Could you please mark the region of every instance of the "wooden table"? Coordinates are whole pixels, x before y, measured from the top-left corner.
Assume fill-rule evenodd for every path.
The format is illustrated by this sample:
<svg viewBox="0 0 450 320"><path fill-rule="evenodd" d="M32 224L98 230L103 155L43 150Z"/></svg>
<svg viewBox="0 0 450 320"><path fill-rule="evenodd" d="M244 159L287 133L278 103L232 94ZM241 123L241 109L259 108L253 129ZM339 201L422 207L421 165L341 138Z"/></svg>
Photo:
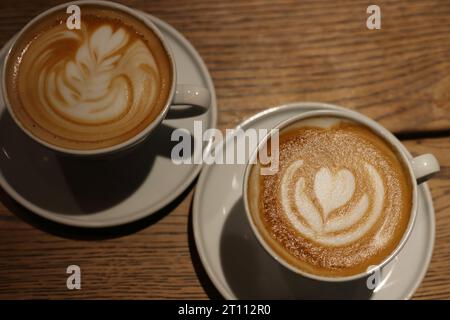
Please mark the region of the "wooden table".
<svg viewBox="0 0 450 320"><path fill-rule="evenodd" d="M419 299L450 298L450 50L450 1L420 1L402 0L378 1L382 14L382 30L366 29L367 1L331 1L257 0L247 1L129 0L122 2L160 17L182 32L200 52L210 70L217 90L220 128L230 128L257 112L276 105L296 101L320 101L333 103L357 110L377 120L398 135L413 154L432 152L439 158L443 170L430 184L436 211L436 243L431 265L425 279L413 298ZM193 242L190 211L194 185L176 202L156 215L128 226L113 229L92 231L67 228L42 220L15 203L4 191L0 191L0 298L215 298L220 297L202 268ZM37 13L61 1L48 1L13 0L0 3L0 45L4 43ZM73 263L81 265L83 273L83 290L69 292L66 288L66 267Z"/></svg>

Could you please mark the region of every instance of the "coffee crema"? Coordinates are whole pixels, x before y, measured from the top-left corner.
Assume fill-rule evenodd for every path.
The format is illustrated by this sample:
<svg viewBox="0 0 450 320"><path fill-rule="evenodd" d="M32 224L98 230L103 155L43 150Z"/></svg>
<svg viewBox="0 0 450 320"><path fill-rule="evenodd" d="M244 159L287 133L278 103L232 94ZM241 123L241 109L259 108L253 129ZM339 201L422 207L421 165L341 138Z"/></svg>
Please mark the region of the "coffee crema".
<svg viewBox="0 0 450 320"><path fill-rule="evenodd" d="M397 246L405 233L410 219L412 202L412 188L408 170L388 143L364 126L349 121L336 118L316 117L298 122L280 131L279 152L279 172L271 176L260 175L260 164L252 165L248 182L248 203L252 218L261 234L272 249L290 264L305 272L321 276L335 277L350 276L367 271L369 267L381 263Z"/></svg>
<svg viewBox="0 0 450 320"><path fill-rule="evenodd" d="M66 26L67 13L62 9L36 22L18 40L12 51L6 67L7 80L6 88L12 110L16 118L31 134L52 145L59 147L80 150L90 150L110 147L125 142L145 129L163 110L168 100L172 82L172 67L170 59L161 42L154 32L140 20L124 12L107 7L91 5L81 5L81 30L69 30Z"/></svg>

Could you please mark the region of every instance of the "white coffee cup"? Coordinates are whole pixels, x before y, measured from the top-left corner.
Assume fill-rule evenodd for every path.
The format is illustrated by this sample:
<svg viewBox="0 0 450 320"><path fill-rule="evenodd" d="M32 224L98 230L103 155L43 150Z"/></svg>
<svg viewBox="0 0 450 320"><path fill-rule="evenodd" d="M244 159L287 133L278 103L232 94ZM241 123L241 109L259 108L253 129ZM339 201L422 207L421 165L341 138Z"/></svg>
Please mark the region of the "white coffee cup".
<svg viewBox="0 0 450 320"><path fill-rule="evenodd" d="M321 276L309 273L296 267L291 264L283 257L275 252L266 241L257 227L250 211L248 195L248 186L251 167L255 162L259 152L265 145L268 140L273 136L273 132L264 137L258 146L257 150L250 157L246 167L243 184L243 196L246 213L250 226L259 242L262 246L274 259L287 268L300 275L313 279L322 281L337 282L356 280L370 275L375 269L379 270L395 257L400 251L408 239L413 227L417 213L417 202L418 195L417 186L431 177L432 175L440 170L439 164L436 158L431 154L426 154L418 156L414 158L410 158L401 142L391 133L386 129L376 122L365 116L357 112L341 108L338 110L322 110L306 112L282 122L275 127L279 133L283 129L299 121L320 116L340 118L344 120L350 120L367 127L384 140L397 152L399 160L404 164L410 178L412 187L411 210L410 218L406 229L398 245L381 263L366 271L355 275L336 277Z"/></svg>
<svg viewBox="0 0 450 320"><path fill-rule="evenodd" d="M117 3L104 1L87 0L64 3L54 7L43 12L30 21L15 37L9 50L5 58L3 66L2 87L5 103L10 114L18 126L30 137L39 143L47 147L56 151L71 155L82 156L94 156L107 154L126 149L137 144L146 138L165 118L169 109L173 106L179 105L183 106L187 105L201 107L206 111L209 107L210 103L210 94L208 89L203 87L185 84L177 84L177 77L176 64L170 48L162 34L146 15L138 11ZM143 130L126 141L109 147L99 149L87 150L79 150L60 147L44 141L27 130L16 117L12 109L6 88L6 83L7 79L6 72L6 67L11 53L17 41L24 33L28 32L31 26L36 22L59 10L64 10L71 5L90 5L88 4L119 10L132 16L143 23L157 35L168 55L172 68L172 80L170 92L167 101L159 115Z"/></svg>

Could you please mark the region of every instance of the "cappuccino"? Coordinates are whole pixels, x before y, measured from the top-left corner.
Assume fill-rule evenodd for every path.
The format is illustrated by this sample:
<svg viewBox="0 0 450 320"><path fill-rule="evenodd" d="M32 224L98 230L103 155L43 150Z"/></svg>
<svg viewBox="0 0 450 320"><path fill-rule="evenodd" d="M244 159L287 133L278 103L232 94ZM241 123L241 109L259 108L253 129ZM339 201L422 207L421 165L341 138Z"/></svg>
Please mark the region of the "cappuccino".
<svg viewBox="0 0 450 320"><path fill-rule="evenodd" d="M54 12L33 23L17 40L10 54L6 67L6 91L11 109L15 118L30 134L51 145L62 148L78 150L92 150L106 148L125 142L138 134L151 124L164 110L170 95L173 73L170 57L160 40L150 27L136 17L121 10L92 4L80 4L81 12L81 29L69 30L66 25L67 16L65 8Z"/></svg>
<svg viewBox="0 0 450 320"><path fill-rule="evenodd" d="M348 120L329 117L316 117L299 121L281 130L279 138L279 171L271 176L260 175L261 164L257 163L250 168L247 190L247 197L251 217L266 243L280 256L293 266L307 273L329 277L345 277L365 272L370 266L379 264L394 251L406 231L411 215L413 189L409 172L390 144L366 127Z"/></svg>

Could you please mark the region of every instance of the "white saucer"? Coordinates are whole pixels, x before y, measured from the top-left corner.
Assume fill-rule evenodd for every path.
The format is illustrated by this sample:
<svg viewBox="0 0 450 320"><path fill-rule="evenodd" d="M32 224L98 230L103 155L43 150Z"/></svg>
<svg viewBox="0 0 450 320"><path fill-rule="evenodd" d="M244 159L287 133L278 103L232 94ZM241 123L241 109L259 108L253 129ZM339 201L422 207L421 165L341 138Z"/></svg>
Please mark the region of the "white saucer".
<svg viewBox="0 0 450 320"><path fill-rule="evenodd" d="M419 210L415 225L410 238L398 256L382 270L382 282L373 292L367 289L365 280L330 284L304 278L286 269L269 256L256 240L246 219L242 199L242 184L245 165L205 165L200 176L195 193L193 207L193 228L196 245L203 265L210 278L225 299L407 299L411 297L423 279L430 261L434 244L435 232L435 219L431 196L426 184L419 186ZM297 103L271 109L257 114L240 125L241 129L254 128L272 128L278 123L302 112L336 107L324 104L312 103Z"/></svg>
<svg viewBox="0 0 450 320"><path fill-rule="evenodd" d="M205 129L215 127L217 120L217 109L215 92L211 77L202 59L190 43L176 30L161 20L149 15L150 19L157 25L170 45L176 60L179 82L207 87L211 94L211 105L209 111L203 114L189 117L178 118L174 116L169 120L165 120L146 141L139 145L135 150L106 159L91 160L63 157L37 144L20 131L7 112L0 91L0 184L7 193L29 210L47 219L68 225L83 227L107 227L128 223L150 215L163 208L183 193L193 181L201 169L201 165L174 165L170 157L172 146L178 142L171 142L171 132L176 128L187 128L192 134L194 120L201 120ZM0 64L2 64L9 42L0 50Z"/></svg>

